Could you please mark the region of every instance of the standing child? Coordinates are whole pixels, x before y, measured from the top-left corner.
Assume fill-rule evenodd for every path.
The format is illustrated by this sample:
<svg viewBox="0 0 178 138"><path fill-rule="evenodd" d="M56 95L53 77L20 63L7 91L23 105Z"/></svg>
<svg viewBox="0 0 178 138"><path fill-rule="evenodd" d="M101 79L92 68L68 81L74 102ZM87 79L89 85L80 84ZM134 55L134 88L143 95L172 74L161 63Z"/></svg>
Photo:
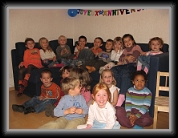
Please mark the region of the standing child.
<svg viewBox="0 0 178 138"><path fill-rule="evenodd" d="M39 49L38 48L34 48L35 44L35 41L31 38L26 38L25 42L25 46L28 48L24 51L23 61L19 64L18 68L19 66L19 74L18 78L19 82L18 81L19 87L19 93L16 95L19 97L22 95L25 88L28 84L28 81L31 74L31 71L34 69L41 68L43 67L41 62L40 53Z"/></svg>
<svg viewBox="0 0 178 138"><path fill-rule="evenodd" d="M100 67L99 73L101 74L102 70L106 69L110 69L115 66L116 66L118 61L119 61L119 59L123 52L123 45L122 38L120 37L115 37L114 40L114 46L112 51L111 52L111 62L108 63L104 66Z"/></svg>
<svg viewBox="0 0 178 138"><path fill-rule="evenodd" d="M132 75L131 79L134 86L129 88L126 94L125 109L123 108L125 107L116 107L116 113L117 119L121 125L122 126L130 128L138 129L147 126L152 125L153 121L153 120L149 114L149 108L151 104L152 94L150 90L146 87L145 86L147 78L146 74L145 72L141 70L142 71L137 71Z"/></svg>
<svg viewBox="0 0 178 138"><path fill-rule="evenodd" d="M99 83L95 85L92 92L92 96L94 100L94 102L90 105L88 113L88 119L86 124L85 125L81 125L77 126L77 129L120 129L120 124L116 120L115 109L109 101L110 101L110 92L108 86L103 83Z"/></svg>
<svg viewBox="0 0 178 138"><path fill-rule="evenodd" d="M116 82L113 75L112 71L110 69L106 69L104 70L103 70L100 76L100 82L101 82L107 85L110 91L111 95L110 101L113 106L115 107L117 103L118 99L119 91L120 89L114 85L116 85Z"/></svg>
<svg viewBox="0 0 178 138"><path fill-rule="evenodd" d="M41 73L41 78L40 78L43 84L41 87L41 92L40 96L35 96L29 100L24 103L23 105L19 105L13 104L12 107L13 111L22 112L24 112L24 114L32 113L34 112L39 113L45 110L47 104L53 104L58 100L61 98L61 90L59 86L53 82L52 81L52 74L50 70L46 69L44 69Z"/></svg>
<svg viewBox="0 0 178 138"><path fill-rule="evenodd" d="M59 62L60 60L62 64L67 65L69 64L67 63L71 60L72 56L70 48L66 43L67 43L67 39L64 35L60 35L58 39L59 46L56 48L57 59Z"/></svg>
<svg viewBox="0 0 178 138"><path fill-rule="evenodd" d="M40 54L42 61L43 66L46 67L60 67L64 65L62 64L58 64L60 63L56 60L56 56L52 49L49 45L49 42L47 38L43 37L39 39L39 45L40 45L42 49L40 49Z"/></svg>
<svg viewBox="0 0 178 138"><path fill-rule="evenodd" d="M54 110L53 112L54 109L57 105L60 99L59 99L53 104L48 104L46 105L45 114L47 117L52 116L50 117L54 117ZM70 72L72 68L71 66L64 66L61 71L62 72L62 76L61 83L63 79L67 77L69 77L70 73ZM64 92L62 90L61 93L61 97L64 96Z"/></svg>
<svg viewBox="0 0 178 138"><path fill-rule="evenodd" d="M139 56L137 64L137 70L143 70L147 73L149 72L150 56L161 54L164 52L161 51L164 43L162 39L158 37L154 37L150 39L149 44L151 50L147 52L143 52L141 56Z"/></svg>
<svg viewBox="0 0 178 138"><path fill-rule="evenodd" d="M95 55L96 58L101 51L102 53L102 49L100 48L103 44L103 39L100 37L96 37L94 40L94 45L91 49L92 51Z"/></svg>
<svg viewBox="0 0 178 138"><path fill-rule="evenodd" d="M112 48L113 50L113 41L112 39L108 39L106 42L105 49L106 47L106 50L99 53L97 58L89 60L85 62L84 66L88 71L90 73L94 71L99 70L100 67L105 65L111 61L111 57L110 59Z"/></svg>
<svg viewBox="0 0 178 138"><path fill-rule="evenodd" d="M87 113L88 115L88 107L84 98L80 93L81 85L80 80L74 77L66 77L62 82L62 90L63 90L65 94L61 99L56 107L55 106L54 112L54 116L59 117L54 121L49 122L38 128L41 129L76 129L78 125L81 125L85 123L85 119L84 118Z"/></svg>

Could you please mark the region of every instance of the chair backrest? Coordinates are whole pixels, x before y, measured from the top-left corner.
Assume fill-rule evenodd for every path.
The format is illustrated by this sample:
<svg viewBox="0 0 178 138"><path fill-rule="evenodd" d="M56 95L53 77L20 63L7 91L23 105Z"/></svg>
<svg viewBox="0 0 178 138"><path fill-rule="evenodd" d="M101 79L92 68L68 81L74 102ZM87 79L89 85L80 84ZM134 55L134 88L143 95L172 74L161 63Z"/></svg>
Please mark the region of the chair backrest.
<svg viewBox="0 0 178 138"><path fill-rule="evenodd" d="M160 96L159 95L159 93L160 91L169 92L169 72L162 72L158 71L157 73L157 77L156 90L156 97ZM163 81L164 79L164 83L161 83L160 79L161 81L161 77L164 77Z"/></svg>

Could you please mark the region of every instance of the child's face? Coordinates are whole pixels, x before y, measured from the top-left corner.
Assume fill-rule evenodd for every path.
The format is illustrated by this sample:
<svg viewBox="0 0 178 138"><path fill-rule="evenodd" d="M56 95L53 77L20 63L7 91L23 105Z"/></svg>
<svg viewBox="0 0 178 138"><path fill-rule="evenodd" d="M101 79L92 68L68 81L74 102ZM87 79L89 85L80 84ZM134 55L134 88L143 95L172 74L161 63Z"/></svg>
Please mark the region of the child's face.
<svg viewBox="0 0 178 138"><path fill-rule="evenodd" d="M143 76L142 75L139 75L135 76L134 80L131 82L135 85L135 89L138 90L142 90L145 86L145 80Z"/></svg>
<svg viewBox="0 0 178 138"><path fill-rule="evenodd" d="M82 50L84 48L87 42L86 41L84 38L80 38L79 42L78 40L79 45L81 48Z"/></svg>
<svg viewBox="0 0 178 138"><path fill-rule="evenodd" d="M115 43L114 46L114 50L120 50L122 47L122 43L119 41Z"/></svg>
<svg viewBox="0 0 178 138"><path fill-rule="evenodd" d="M93 99L94 99L100 108L104 108L107 102L109 97L108 96L106 91L102 89L98 91L98 92L95 96L92 94Z"/></svg>
<svg viewBox="0 0 178 138"><path fill-rule="evenodd" d="M43 41L42 39L40 43L42 48L45 49L48 47L48 41L45 39L43 39Z"/></svg>
<svg viewBox="0 0 178 138"><path fill-rule="evenodd" d="M63 79L67 77L69 77L70 73L71 72L69 72L65 69L62 73L62 77Z"/></svg>
<svg viewBox="0 0 178 138"><path fill-rule="evenodd" d="M126 39L125 37L123 41L125 46L125 47L129 47L133 46L134 42L130 37L126 37Z"/></svg>
<svg viewBox="0 0 178 138"><path fill-rule="evenodd" d="M113 48L113 43L111 42L106 42L105 48L107 49L105 50L112 50Z"/></svg>
<svg viewBox="0 0 178 138"><path fill-rule="evenodd" d="M66 43L67 42L65 37L60 37L58 41L59 44L61 45L65 45Z"/></svg>
<svg viewBox="0 0 178 138"><path fill-rule="evenodd" d="M159 50L163 47L162 46L159 42L158 40L153 40L151 43L150 47L152 51L161 51Z"/></svg>
<svg viewBox="0 0 178 138"><path fill-rule="evenodd" d="M26 45L27 48L29 49L33 49L35 45L36 44L32 41L28 41Z"/></svg>
<svg viewBox="0 0 178 138"><path fill-rule="evenodd" d="M110 87L112 85L113 77L111 73L112 72L104 71L102 75L102 82L103 82L108 86Z"/></svg>
<svg viewBox="0 0 178 138"><path fill-rule="evenodd" d="M99 48L101 46L102 46L101 40L99 39L95 39L94 42L94 47Z"/></svg>
<svg viewBox="0 0 178 138"><path fill-rule="evenodd" d="M47 87L51 85L52 78L49 73L43 73L41 78L40 78L42 82L44 85L45 86Z"/></svg>

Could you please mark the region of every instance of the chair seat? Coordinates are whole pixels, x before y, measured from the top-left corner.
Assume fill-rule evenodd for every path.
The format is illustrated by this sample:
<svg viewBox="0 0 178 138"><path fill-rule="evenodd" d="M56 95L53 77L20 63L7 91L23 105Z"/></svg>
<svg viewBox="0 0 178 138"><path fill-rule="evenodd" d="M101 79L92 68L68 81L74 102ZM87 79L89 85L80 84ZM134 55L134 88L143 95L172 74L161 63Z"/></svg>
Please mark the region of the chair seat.
<svg viewBox="0 0 178 138"><path fill-rule="evenodd" d="M155 105L160 106L169 106L169 97L161 96L157 97L155 97Z"/></svg>

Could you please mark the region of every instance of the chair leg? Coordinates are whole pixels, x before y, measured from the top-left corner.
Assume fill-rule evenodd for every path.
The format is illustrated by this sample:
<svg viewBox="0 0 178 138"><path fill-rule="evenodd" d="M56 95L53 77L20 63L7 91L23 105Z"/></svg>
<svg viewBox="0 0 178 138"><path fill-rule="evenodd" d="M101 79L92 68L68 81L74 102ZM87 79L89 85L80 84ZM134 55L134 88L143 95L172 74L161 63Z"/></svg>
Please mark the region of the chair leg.
<svg viewBox="0 0 178 138"><path fill-rule="evenodd" d="M158 111L158 107L156 106L154 106L154 114L153 125L153 129L156 129L158 116L157 117Z"/></svg>

